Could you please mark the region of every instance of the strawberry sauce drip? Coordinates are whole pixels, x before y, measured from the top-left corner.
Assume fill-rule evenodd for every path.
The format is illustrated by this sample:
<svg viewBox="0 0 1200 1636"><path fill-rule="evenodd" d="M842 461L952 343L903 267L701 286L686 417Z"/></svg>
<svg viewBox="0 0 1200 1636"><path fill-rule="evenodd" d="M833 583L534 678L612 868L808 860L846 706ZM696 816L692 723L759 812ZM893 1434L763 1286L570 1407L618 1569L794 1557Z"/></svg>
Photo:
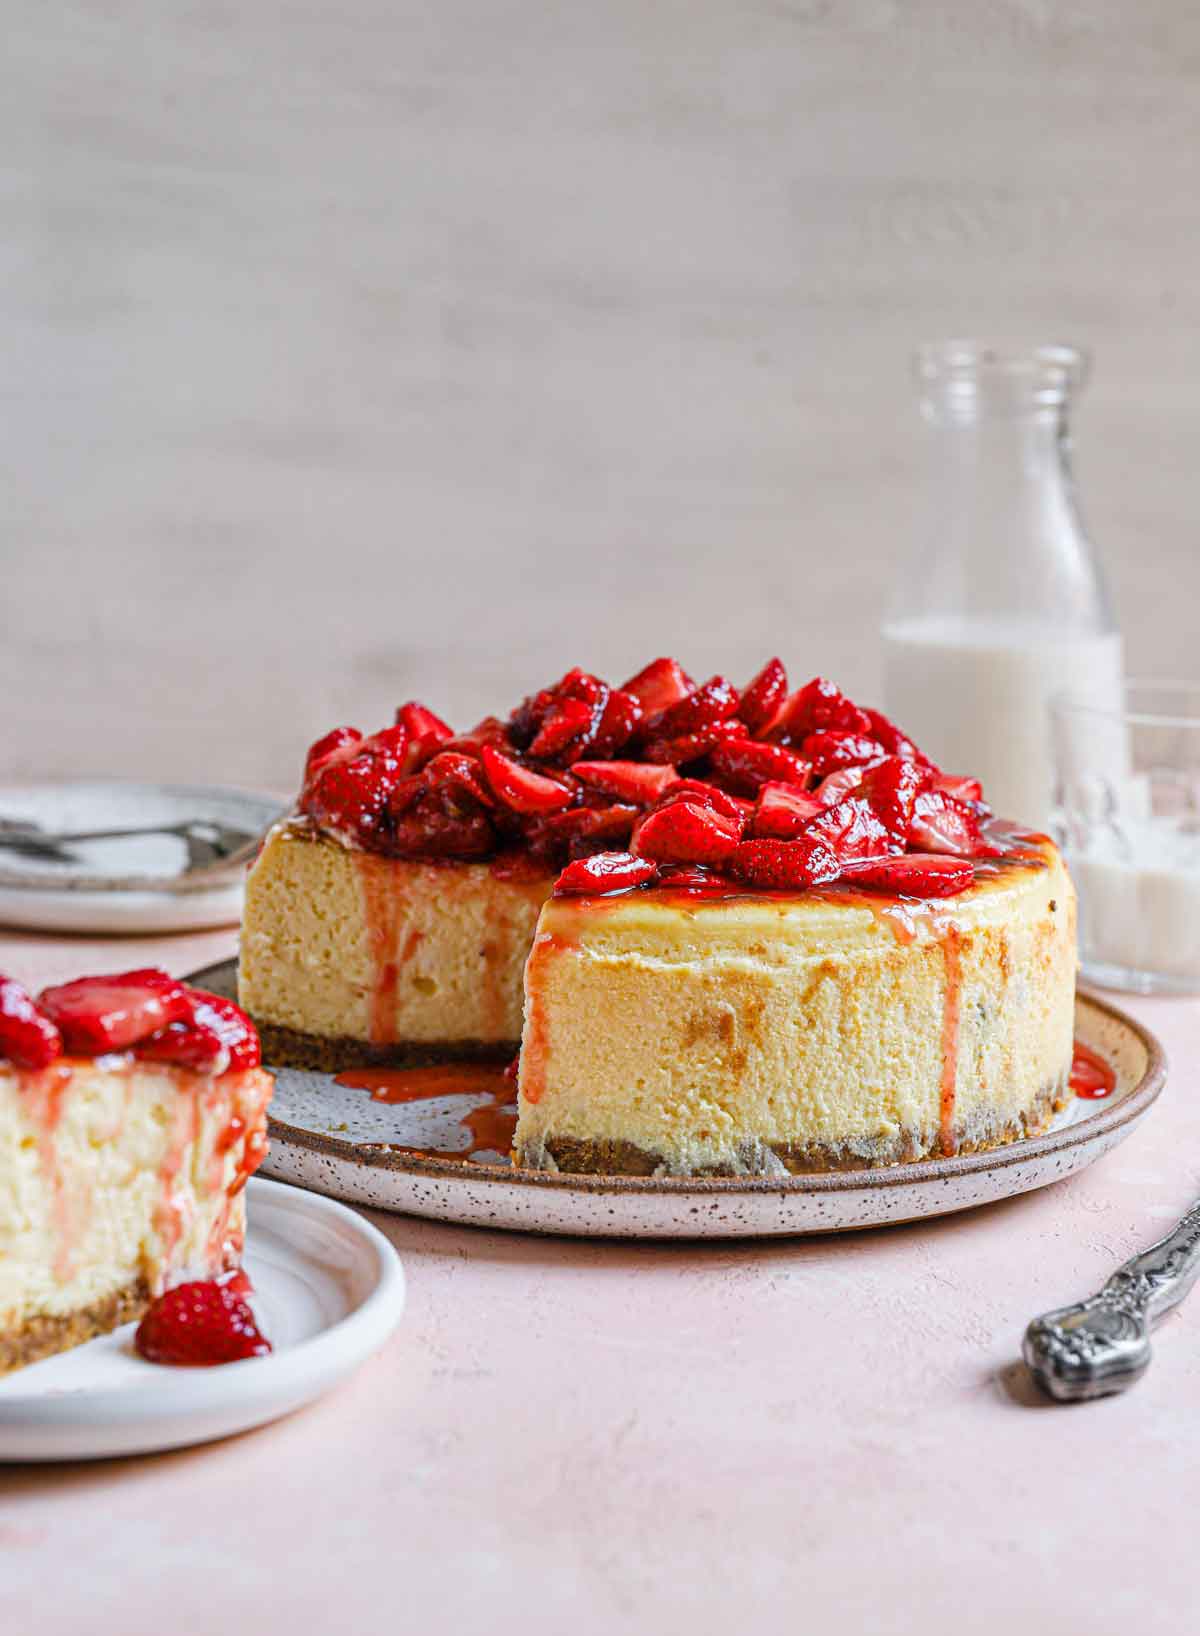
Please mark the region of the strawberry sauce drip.
<svg viewBox="0 0 1200 1636"><path fill-rule="evenodd" d="M527 1009L522 1050L522 1090L527 1102L537 1104L544 1096L548 1048L548 1027L545 1011L545 996L548 968L558 956L574 947L571 941L551 933L541 933L536 936L527 961L526 980Z"/></svg>
<svg viewBox="0 0 1200 1636"><path fill-rule="evenodd" d="M1116 1074L1111 1065L1077 1038L1074 1042L1073 1057L1070 1074L1070 1084L1077 1097L1084 1099L1102 1099L1112 1094L1116 1087Z"/></svg>
<svg viewBox="0 0 1200 1636"><path fill-rule="evenodd" d="M390 1144L395 1150L417 1155L467 1162L481 1152L494 1151L505 1155L511 1147L516 1124L517 1086L502 1064L449 1061L443 1064L406 1068L367 1068L347 1070L335 1077L335 1084L369 1091L372 1100L392 1105L405 1104L456 1095L488 1098L486 1102L467 1111L459 1121L471 1136L467 1148L435 1148Z"/></svg>
<svg viewBox="0 0 1200 1636"><path fill-rule="evenodd" d="M410 933L402 952L399 948L400 918L403 901L396 889L394 875L379 858L365 852L356 852L355 857L362 887L366 926L373 971L373 977L369 1003L368 1033L372 1044L395 1043L397 995L401 965L415 952L421 934L414 929Z"/></svg>
<svg viewBox="0 0 1200 1636"><path fill-rule="evenodd" d="M53 1272L61 1283L72 1277L74 1253L78 1231L81 1201L72 1201L67 1191L57 1151L57 1129L63 1114L65 1101L73 1080L72 1068L61 1062L43 1070L18 1072L18 1078L27 1111L37 1128L39 1159L44 1177L51 1190L53 1218L58 1242Z"/></svg>
<svg viewBox="0 0 1200 1636"><path fill-rule="evenodd" d="M940 1102L940 1133L942 1154L946 1156L954 1155L957 1146L954 1128L957 1078L958 1074L962 976L961 969L961 932L951 925L946 931L943 947L945 964L946 988L942 1035L942 1064Z"/></svg>

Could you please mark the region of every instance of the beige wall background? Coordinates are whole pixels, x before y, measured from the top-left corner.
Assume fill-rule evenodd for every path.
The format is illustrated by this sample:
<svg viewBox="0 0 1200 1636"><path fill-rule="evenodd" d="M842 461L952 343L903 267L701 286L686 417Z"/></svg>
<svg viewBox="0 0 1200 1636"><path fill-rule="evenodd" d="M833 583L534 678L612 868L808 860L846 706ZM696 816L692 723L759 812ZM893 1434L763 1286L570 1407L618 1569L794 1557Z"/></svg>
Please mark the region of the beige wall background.
<svg viewBox="0 0 1200 1636"><path fill-rule="evenodd" d="M19 3L7 13L0 121L0 387L6 480L0 512L0 777L109 772L292 785L303 745L337 718L375 727L411 693L464 722L576 663L623 674L660 650L742 678L771 650L869 693L878 680L877 622L914 514L919 433L906 367L915 340L958 333L1073 339L1095 349L1096 372L1077 419L1079 481L1137 667L1195 675L1200 411L1200 13L1176 0L722 0L622 0L556 5L547 0L196 0L188 5Z"/></svg>

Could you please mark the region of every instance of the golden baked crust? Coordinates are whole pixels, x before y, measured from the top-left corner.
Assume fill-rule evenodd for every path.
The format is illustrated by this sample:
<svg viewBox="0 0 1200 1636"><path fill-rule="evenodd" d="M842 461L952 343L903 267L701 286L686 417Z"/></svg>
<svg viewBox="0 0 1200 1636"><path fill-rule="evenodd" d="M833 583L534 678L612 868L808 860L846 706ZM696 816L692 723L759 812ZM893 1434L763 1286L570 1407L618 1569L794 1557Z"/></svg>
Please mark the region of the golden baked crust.
<svg viewBox="0 0 1200 1636"><path fill-rule="evenodd" d="M77 1346L140 1318L149 1306L150 1294L145 1279L139 1278L84 1308L62 1315L35 1315L6 1333L0 1333L0 1375Z"/></svg>

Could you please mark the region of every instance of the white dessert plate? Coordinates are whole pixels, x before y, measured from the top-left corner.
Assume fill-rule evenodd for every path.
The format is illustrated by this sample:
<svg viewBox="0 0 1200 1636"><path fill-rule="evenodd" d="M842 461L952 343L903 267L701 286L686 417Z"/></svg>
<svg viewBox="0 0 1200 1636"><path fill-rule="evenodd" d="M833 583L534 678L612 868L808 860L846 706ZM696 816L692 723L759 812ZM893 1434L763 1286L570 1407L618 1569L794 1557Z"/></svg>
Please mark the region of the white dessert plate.
<svg viewBox="0 0 1200 1636"><path fill-rule="evenodd" d="M382 1346L400 1321L406 1287L401 1263L389 1241L358 1214L333 1201L256 1177L248 1185L249 1226L244 1264L254 1287L253 1304L260 1326L275 1348L269 1356L210 1368L167 1367L144 1362L133 1350L133 1324L0 1379L0 1461L62 1461L148 1453L206 1442L265 1424L309 1403L335 1386Z"/></svg>
<svg viewBox="0 0 1200 1636"><path fill-rule="evenodd" d="M255 841L283 811L278 798L239 790L210 787L91 781L0 787L0 924L40 930L115 933L184 930L238 923L241 913L246 865Z"/></svg>
<svg viewBox="0 0 1200 1636"><path fill-rule="evenodd" d="M458 1096L396 1105L373 1101L368 1091L340 1086L326 1073L286 1068L278 1071L270 1121L271 1148L263 1169L275 1176L356 1203L460 1223L570 1235L678 1238L782 1236L869 1227L943 1214L999 1200L1063 1179L1086 1167L1128 1136L1156 1099L1165 1080L1165 1057L1153 1035L1129 1016L1097 997L1081 993L1076 1000L1076 1035L1115 1067L1117 1089L1103 1101L1074 1101L1046 1133L988 1152L897 1166L788 1177L711 1179L565 1175L517 1170L498 1152L464 1161L424 1157L400 1149L453 1147L468 1139L461 1123L465 1108L482 1107L487 1099ZM237 966L232 960L196 973L187 980L224 994L236 994Z"/></svg>

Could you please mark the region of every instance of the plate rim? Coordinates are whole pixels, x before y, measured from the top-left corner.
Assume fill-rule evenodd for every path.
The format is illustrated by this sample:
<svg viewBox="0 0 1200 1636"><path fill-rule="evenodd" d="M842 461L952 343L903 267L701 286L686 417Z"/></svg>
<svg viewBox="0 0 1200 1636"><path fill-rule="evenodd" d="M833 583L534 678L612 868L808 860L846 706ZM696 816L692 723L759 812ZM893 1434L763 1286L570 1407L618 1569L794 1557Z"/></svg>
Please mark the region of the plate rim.
<svg viewBox="0 0 1200 1636"><path fill-rule="evenodd" d="M0 864L0 890L43 897L55 894L121 894L142 892L173 897L222 891L241 882L245 867L240 863L227 873L216 870L199 880L174 875L138 873L108 876L90 875L65 870L61 876L31 873ZM276 805L275 816L264 822L258 834L263 835L287 810L287 800L270 792L251 790L240 786L148 781L136 778L64 778L0 785L0 803L27 794L43 794L59 791L151 791L183 799L220 798Z"/></svg>
<svg viewBox="0 0 1200 1636"><path fill-rule="evenodd" d="M148 1423L168 1414L182 1418L210 1411L216 1404L238 1397L257 1415L265 1400L270 1403L307 1380L315 1383L310 1398L322 1395L342 1376L328 1369L349 1352L353 1356L343 1373L350 1373L382 1346L402 1319L408 1294L403 1263L392 1242L358 1210L340 1200L267 1177L255 1176L247 1184L248 1204L252 1210L255 1196L335 1218L374 1253L376 1281L353 1309L308 1337L269 1355L235 1361L214 1369L159 1370L152 1381L73 1390L60 1387L0 1393L0 1441L6 1427L35 1431L73 1426L97 1428ZM264 1412L258 1424L275 1417L274 1412ZM25 1456L0 1455L0 1462ZM24 1372L18 1370L9 1380L20 1380ZM168 1395L176 1395L176 1403L163 1402Z"/></svg>
<svg viewBox="0 0 1200 1636"><path fill-rule="evenodd" d="M1114 1106L1103 1107L1064 1127L997 1148L974 1153L886 1166L775 1177L654 1177L545 1172L492 1164L463 1164L461 1160L428 1158L375 1144L347 1142L272 1118L268 1110L269 1136L327 1157L373 1170L399 1171L429 1181L455 1179L572 1193L669 1197L728 1198L777 1194L834 1194L952 1180L1033 1161L1091 1142L1140 1118L1159 1097L1166 1081L1168 1063L1164 1048L1151 1030L1119 1006L1078 984L1074 1004L1091 1007L1136 1035L1148 1054L1146 1069L1136 1086ZM236 955L189 974L184 980L200 987L217 972L236 975Z"/></svg>

